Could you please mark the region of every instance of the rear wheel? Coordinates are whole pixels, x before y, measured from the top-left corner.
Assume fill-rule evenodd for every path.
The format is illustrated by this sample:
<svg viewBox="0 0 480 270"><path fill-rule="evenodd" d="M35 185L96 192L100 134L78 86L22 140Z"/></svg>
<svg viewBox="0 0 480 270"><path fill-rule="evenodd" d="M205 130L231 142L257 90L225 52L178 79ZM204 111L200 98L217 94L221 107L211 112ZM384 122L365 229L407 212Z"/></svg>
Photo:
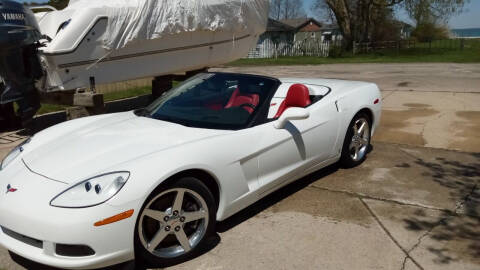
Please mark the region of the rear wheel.
<svg viewBox="0 0 480 270"><path fill-rule="evenodd" d="M200 180L193 177L186 177L165 188L160 189L152 194L147 200L137 221L135 241L136 254L138 259L149 266L159 267L163 267L180 263L194 256L202 247L205 243L208 236L214 232L216 209L216 205L213 196L209 190Z"/></svg>
<svg viewBox="0 0 480 270"><path fill-rule="evenodd" d="M345 167L349 168L357 166L361 164L365 159L370 146L371 132L371 120L367 114L363 113L358 113L354 118L350 124L348 129L343 146L341 160L341 164Z"/></svg>

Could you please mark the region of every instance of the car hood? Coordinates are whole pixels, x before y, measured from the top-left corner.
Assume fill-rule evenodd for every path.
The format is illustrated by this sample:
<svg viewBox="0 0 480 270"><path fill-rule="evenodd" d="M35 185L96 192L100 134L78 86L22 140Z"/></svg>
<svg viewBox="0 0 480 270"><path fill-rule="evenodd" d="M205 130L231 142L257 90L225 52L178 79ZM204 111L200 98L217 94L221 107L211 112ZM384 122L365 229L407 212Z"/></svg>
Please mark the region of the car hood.
<svg viewBox="0 0 480 270"><path fill-rule="evenodd" d="M223 134L227 131L191 128L172 123L137 116L130 112L100 117L93 120L87 119L59 125L49 129L43 134L36 135L30 144L26 146L23 155L23 160L30 170L53 180L60 181L68 184L77 182L104 172L114 166L142 156L207 138Z"/></svg>

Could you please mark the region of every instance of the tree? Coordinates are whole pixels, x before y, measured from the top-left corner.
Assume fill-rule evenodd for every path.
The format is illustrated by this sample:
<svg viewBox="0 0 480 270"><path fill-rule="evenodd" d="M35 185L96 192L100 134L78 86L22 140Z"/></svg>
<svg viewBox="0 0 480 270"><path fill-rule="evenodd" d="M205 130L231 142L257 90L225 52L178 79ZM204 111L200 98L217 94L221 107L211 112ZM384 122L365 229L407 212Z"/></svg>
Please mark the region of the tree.
<svg viewBox="0 0 480 270"><path fill-rule="evenodd" d="M318 10L323 10L327 9L333 16L339 28L346 46L351 47L354 40L368 40L368 32L369 34L372 20L372 11L374 7L374 0L317 0L314 3L314 8Z"/></svg>
<svg viewBox="0 0 480 270"><path fill-rule="evenodd" d="M460 12L465 4L468 0L315 0L314 4L314 8L319 9L327 8L333 14L343 36L345 45L348 49L352 47L354 41L369 40L372 35L372 24L376 27L389 25L387 23L383 24L378 24L378 19L389 20L393 15L393 10L400 8L404 8L412 19L418 23L425 22L431 22L437 20L441 20L446 21L453 14ZM392 11L390 16L388 10Z"/></svg>
<svg viewBox="0 0 480 270"><path fill-rule="evenodd" d="M411 35L421 42L431 42L434 40L444 39L448 38L448 30L445 26L434 24L436 23L430 22L422 22L416 26Z"/></svg>
<svg viewBox="0 0 480 270"><path fill-rule="evenodd" d="M277 20L288 19L292 19L296 18L307 17L304 9L302 0L272 0L270 4L270 17L271 17Z"/></svg>
<svg viewBox="0 0 480 270"><path fill-rule="evenodd" d="M293 19L297 18L306 17L306 15L305 11L303 7L303 1L301 0L284 0L284 9L283 16L284 14L284 19Z"/></svg>
<svg viewBox="0 0 480 270"><path fill-rule="evenodd" d="M282 8L283 0L272 0L270 3L270 17L274 19L279 20L281 19L282 12Z"/></svg>
<svg viewBox="0 0 480 270"><path fill-rule="evenodd" d="M404 0L400 2L410 16L416 23L420 23L429 21L432 22L438 22L440 21L445 22L449 19L451 15L456 14L462 11L464 4L470 0Z"/></svg>
<svg viewBox="0 0 480 270"><path fill-rule="evenodd" d="M457 1L452 0L448 1L436 2L432 4L425 0L417 0L419 1L405 2L405 8L409 13L411 17L416 23L416 27L412 33L413 37L422 42L430 42L434 40L449 38L448 29L445 25L450 14L458 13L461 7L455 4Z"/></svg>
<svg viewBox="0 0 480 270"><path fill-rule="evenodd" d="M382 8L380 9L373 9L374 13L372 17L370 32L367 32L370 41L393 41L401 39L401 30L404 24L396 20L393 8Z"/></svg>

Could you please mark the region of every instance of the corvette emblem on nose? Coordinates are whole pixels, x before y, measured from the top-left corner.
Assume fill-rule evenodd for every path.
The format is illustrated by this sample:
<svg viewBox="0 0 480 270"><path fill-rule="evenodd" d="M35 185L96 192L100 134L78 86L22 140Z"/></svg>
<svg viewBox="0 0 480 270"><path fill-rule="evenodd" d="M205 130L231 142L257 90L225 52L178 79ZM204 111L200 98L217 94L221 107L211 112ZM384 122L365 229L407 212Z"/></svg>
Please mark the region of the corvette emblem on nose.
<svg viewBox="0 0 480 270"><path fill-rule="evenodd" d="M7 187L6 195L7 194L11 192L15 192L18 190L16 188L12 188L10 184L8 184Z"/></svg>

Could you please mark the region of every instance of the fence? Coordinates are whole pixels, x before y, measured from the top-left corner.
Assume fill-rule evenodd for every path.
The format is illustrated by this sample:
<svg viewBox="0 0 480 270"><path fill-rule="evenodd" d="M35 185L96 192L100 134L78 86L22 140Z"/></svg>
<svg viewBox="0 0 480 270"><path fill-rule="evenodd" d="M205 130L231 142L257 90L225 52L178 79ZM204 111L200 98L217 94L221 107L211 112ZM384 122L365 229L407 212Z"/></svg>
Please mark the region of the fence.
<svg viewBox="0 0 480 270"><path fill-rule="evenodd" d="M342 46L342 40L331 41L311 40L292 42L281 42L275 43L267 39L248 52L247 58L275 58L285 56L307 56L328 57L336 54L345 52ZM475 48L480 48L480 39L446 39L442 40L437 40L429 42L420 42L413 40L405 40L391 41L354 43L352 51L354 55L358 54L385 51L395 51L399 52L405 50L415 50L420 51L424 50L425 52L437 50L461 50Z"/></svg>
<svg viewBox="0 0 480 270"><path fill-rule="evenodd" d="M420 49L429 50L429 51L438 49L445 50L462 50L470 47L471 42L464 39L447 39L443 40L437 40L429 42L418 42L414 40L385 41L379 42L354 43L353 50L353 54L368 53L383 50L395 50L399 51L407 49Z"/></svg>
<svg viewBox="0 0 480 270"><path fill-rule="evenodd" d="M307 56L328 57L330 50L333 46L341 45L340 42L325 41L317 40L309 40L294 42L283 42L275 43L268 39L259 44L249 52L246 58L275 58L283 56Z"/></svg>

